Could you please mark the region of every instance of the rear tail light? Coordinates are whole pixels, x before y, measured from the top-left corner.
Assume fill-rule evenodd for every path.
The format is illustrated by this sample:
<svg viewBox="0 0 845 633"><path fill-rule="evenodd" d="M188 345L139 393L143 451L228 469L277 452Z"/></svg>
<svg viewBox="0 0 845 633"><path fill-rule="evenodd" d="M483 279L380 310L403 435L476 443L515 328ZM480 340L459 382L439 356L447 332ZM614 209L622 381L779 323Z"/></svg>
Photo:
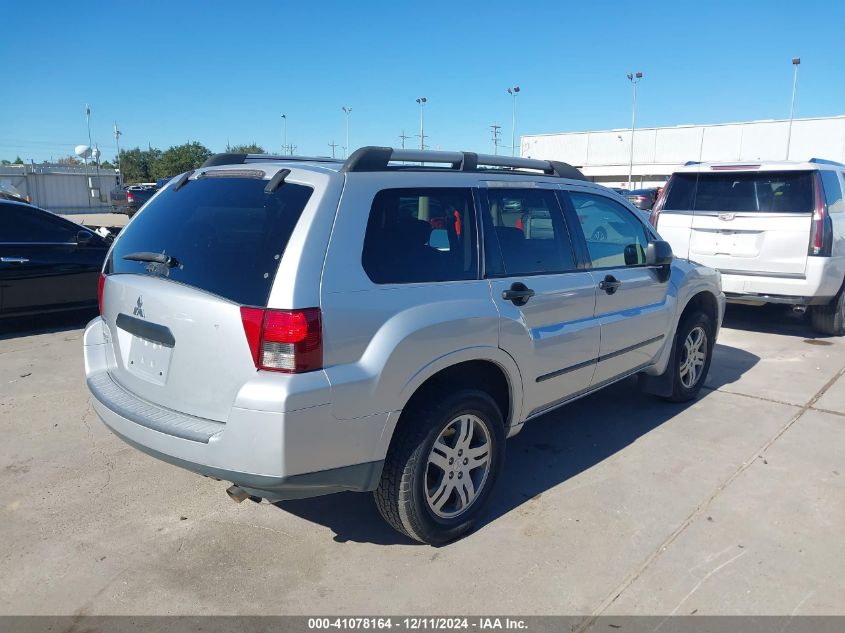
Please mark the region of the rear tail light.
<svg viewBox="0 0 845 633"><path fill-rule="evenodd" d="M101 273L98 280L98 287L97 291L98 301L98 306L99 314L102 315L103 313L103 307L104 291L106 279L105 275Z"/></svg>
<svg viewBox="0 0 845 633"><path fill-rule="evenodd" d="M134 203L134 194L130 192L127 192L127 202L130 203Z"/></svg>
<svg viewBox="0 0 845 633"><path fill-rule="evenodd" d="M241 307L242 323L256 369L292 373L298 373L316 370L322 368L322 335L321 314L319 308L310 308L302 310L278 310L250 307Z"/></svg>
<svg viewBox="0 0 845 633"><path fill-rule="evenodd" d="M659 215L663 208L668 190L671 184L671 179L660 191L649 216L649 222L656 230L659 217Z"/></svg>
<svg viewBox="0 0 845 633"><path fill-rule="evenodd" d="M817 172L814 174L815 204L813 214L808 251L808 255L813 256L830 256L832 249L832 223L823 197L821 180Z"/></svg>

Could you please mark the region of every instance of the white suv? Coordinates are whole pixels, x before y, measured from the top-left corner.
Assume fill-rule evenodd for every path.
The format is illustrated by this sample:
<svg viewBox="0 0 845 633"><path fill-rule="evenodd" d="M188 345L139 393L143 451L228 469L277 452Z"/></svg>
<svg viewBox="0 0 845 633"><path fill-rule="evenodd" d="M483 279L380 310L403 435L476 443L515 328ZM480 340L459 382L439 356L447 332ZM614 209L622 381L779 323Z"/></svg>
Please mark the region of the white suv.
<svg viewBox="0 0 845 633"><path fill-rule="evenodd" d="M676 255L719 269L722 274L723 287L729 301L760 304L765 303L791 304L801 311L809 307L813 325L820 332L833 335L845 335L845 298L842 291L845 278L845 165L818 159L805 162L689 163L671 177L652 213L651 222L671 245Z"/></svg>
<svg viewBox="0 0 845 633"><path fill-rule="evenodd" d="M234 483L227 492L235 499L281 500L349 490L374 492L381 514L394 528L424 543L442 543L465 533L478 518L504 465L505 438L518 432L527 421L621 379L638 374L643 389L677 402L694 398L705 381L725 304L717 271L672 258L671 250L629 203L562 163L455 152L423 152L372 147L357 150L346 162L237 154L213 156L203 167L174 179L142 208L115 240L101 276L101 315L89 324L84 335L85 369L95 411L115 433L140 450L203 475Z"/></svg>

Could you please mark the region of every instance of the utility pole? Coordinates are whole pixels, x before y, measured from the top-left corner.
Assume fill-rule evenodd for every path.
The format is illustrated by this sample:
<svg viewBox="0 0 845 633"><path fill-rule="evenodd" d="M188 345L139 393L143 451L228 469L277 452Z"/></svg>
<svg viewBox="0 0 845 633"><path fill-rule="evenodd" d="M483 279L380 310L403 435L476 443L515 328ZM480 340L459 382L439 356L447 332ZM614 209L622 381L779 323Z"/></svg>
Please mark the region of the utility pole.
<svg viewBox="0 0 845 633"><path fill-rule="evenodd" d="M789 126L788 127L788 134L786 148L786 154L785 159L789 161L789 153L791 141L791 136L795 105L795 100L797 87L798 73L798 68L800 64L800 58L797 57L792 59L792 63L794 67L794 73L791 102Z"/></svg>
<svg viewBox="0 0 845 633"><path fill-rule="evenodd" d="M332 142L328 144L332 149L332 158L335 158L335 151L339 144L338 144L333 141Z"/></svg>
<svg viewBox="0 0 845 633"><path fill-rule="evenodd" d="M345 122L346 140L346 144L344 150L344 158L348 158L349 144L349 118L352 111L352 107L342 106L342 109L345 114Z"/></svg>
<svg viewBox="0 0 845 633"><path fill-rule="evenodd" d="M92 146L90 124L90 118L91 110L90 105L86 102L85 110L89 142L88 145L89 151L85 154L90 155L93 150ZM88 166L88 158L86 155L84 158L85 163L87 202L89 209L91 205L91 195L90 178Z"/></svg>
<svg viewBox="0 0 845 633"><path fill-rule="evenodd" d="M637 92L637 86L639 82L643 77L643 72L637 72L635 73L628 73L626 78L631 82L633 89L632 120L631 133L629 167L628 190L632 190L632 178L634 143L634 139L636 116Z"/></svg>
<svg viewBox="0 0 845 633"><path fill-rule="evenodd" d="M515 140L516 118L516 98L520 90L519 86L514 86L507 89L507 91L512 97L512 141L511 145L512 149L512 156L515 156L515 147L516 149Z"/></svg>
<svg viewBox="0 0 845 633"><path fill-rule="evenodd" d="M404 134L404 130L403 128L402 132L399 137L401 142L401 148L405 150L405 141L411 137Z"/></svg>
<svg viewBox="0 0 845 633"><path fill-rule="evenodd" d="M424 133L424 107L427 102L427 97L420 97L415 100L420 105L420 149L423 150L425 149L425 145L424 140L426 136Z"/></svg>
<svg viewBox="0 0 845 633"><path fill-rule="evenodd" d="M281 114L283 121L283 155L288 147L287 140L287 118L285 113Z"/></svg>
<svg viewBox="0 0 845 633"><path fill-rule="evenodd" d="M120 151L119 138L122 133L118 128L116 121L114 123L114 137L116 142L117 150L117 158L118 180L118 187L122 186L123 179L121 170L120 165Z"/></svg>
<svg viewBox="0 0 845 633"><path fill-rule="evenodd" d="M494 155L498 155L498 149L500 138L500 134L501 126L495 123L489 126L491 130L492 137L491 139L493 143L494 149Z"/></svg>

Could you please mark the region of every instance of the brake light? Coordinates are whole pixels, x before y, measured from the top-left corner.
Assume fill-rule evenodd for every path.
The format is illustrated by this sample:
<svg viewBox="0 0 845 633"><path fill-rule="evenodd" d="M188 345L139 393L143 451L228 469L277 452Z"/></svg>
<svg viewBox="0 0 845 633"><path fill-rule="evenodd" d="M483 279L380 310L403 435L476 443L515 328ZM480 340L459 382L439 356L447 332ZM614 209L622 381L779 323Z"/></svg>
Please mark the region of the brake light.
<svg viewBox="0 0 845 633"><path fill-rule="evenodd" d="M298 373L316 370L322 368L322 335L321 314L319 308L310 308L302 310L279 310L249 307L241 307L243 327L256 369L292 373Z"/></svg>
<svg viewBox="0 0 845 633"><path fill-rule="evenodd" d="M673 180L670 178L666 185L660 189L659 193L649 216L649 222L656 230L660 212L664 205L668 190Z"/></svg>
<svg viewBox="0 0 845 633"><path fill-rule="evenodd" d="M813 256L830 256L832 249L832 227L828 210L823 197L821 180L817 171L814 175L815 203L811 228L808 255Z"/></svg>
<svg viewBox="0 0 845 633"><path fill-rule="evenodd" d="M102 315L103 313L103 307L104 291L106 279L105 275L101 273L98 279L98 287L97 291L98 301L98 306L99 314Z"/></svg>
<svg viewBox="0 0 845 633"><path fill-rule="evenodd" d="M127 202L130 203L134 203L134 194L131 192L127 192Z"/></svg>

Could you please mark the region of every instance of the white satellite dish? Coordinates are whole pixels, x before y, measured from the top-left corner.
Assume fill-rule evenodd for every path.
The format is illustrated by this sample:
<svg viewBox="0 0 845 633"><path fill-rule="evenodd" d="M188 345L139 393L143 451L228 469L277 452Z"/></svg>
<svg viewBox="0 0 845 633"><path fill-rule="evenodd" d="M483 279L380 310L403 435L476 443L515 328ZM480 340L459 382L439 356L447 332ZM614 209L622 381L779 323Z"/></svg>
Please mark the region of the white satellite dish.
<svg viewBox="0 0 845 633"><path fill-rule="evenodd" d="M84 145L79 145L75 147L75 153L78 157L86 159L92 157L92 150L90 146Z"/></svg>

